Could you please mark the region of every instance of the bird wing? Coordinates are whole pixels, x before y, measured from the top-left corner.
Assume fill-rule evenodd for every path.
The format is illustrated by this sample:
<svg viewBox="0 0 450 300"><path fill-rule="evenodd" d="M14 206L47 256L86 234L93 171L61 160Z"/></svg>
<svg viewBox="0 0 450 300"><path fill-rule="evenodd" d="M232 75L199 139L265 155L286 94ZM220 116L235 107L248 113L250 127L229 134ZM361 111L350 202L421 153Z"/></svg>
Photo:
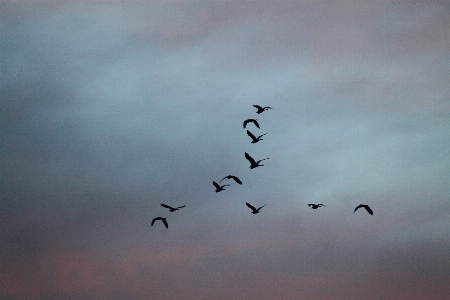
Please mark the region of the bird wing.
<svg viewBox="0 0 450 300"><path fill-rule="evenodd" d="M161 219L164 224L166 228L168 228L168 224L165 218L163 218Z"/></svg>
<svg viewBox="0 0 450 300"><path fill-rule="evenodd" d="M173 209L173 207L169 206L170 205L160 204L161 206L166 208Z"/></svg>
<svg viewBox="0 0 450 300"><path fill-rule="evenodd" d="M254 135L248 130L247 129L247 133L253 140L257 140L258 139L254 136L256 135Z"/></svg>
<svg viewBox="0 0 450 300"><path fill-rule="evenodd" d="M235 176L228 176L231 178L235 180L236 182L237 183L241 185L242 185L242 181L238 178Z"/></svg>
<svg viewBox="0 0 450 300"><path fill-rule="evenodd" d="M243 127L246 128L247 123L250 122L250 119L246 120L243 122Z"/></svg>
<svg viewBox="0 0 450 300"><path fill-rule="evenodd" d="M157 217L153 219L151 225L152 227L154 225L155 221L162 219L159 217Z"/></svg>
<svg viewBox="0 0 450 300"><path fill-rule="evenodd" d="M365 205L361 204L359 205L355 208L354 212L357 212L355 211L362 207L365 207L363 206Z"/></svg>
<svg viewBox="0 0 450 300"><path fill-rule="evenodd" d="M254 105L252 106L258 109L258 110L262 109L262 107L258 105Z"/></svg>
<svg viewBox="0 0 450 300"><path fill-rule="evenodd" d="M258 129L259 128L260 128L259 124L258 124L257 120L253 119L252 120L252 121Z"/></svg>
<svg viewBox="0 0 450 300"><path fill-rule="evenodd" d="M249 161L252 165L257 163L255 161L248 153L245 152L245 157L248 161L249 159Z"/></svg>
<svg viewBox="0 0 450 300"><path fill-rule="evenodd" d="M247 202L246 201L246 205L251 209L253 210L251 211L257 211L256 208Z"/></svg>
<svg viewBox="0 0 450 300"><path fill-rule="evenodd" d="M260 207L257 209L258 211L262 208L266 206L267 204Z"/></svg>
<svg viewBox="0 0 450 300"><path fill-rule="evenodd" d="M373 212L371 208L367 205L364 206L368 213L372 215L373 215Z"/></svg>
<svg viewBox="0 0 450 300"><path fill-rule="evenodd" d="M317 205L321 206L325 206L326 205L320 204Z"/></svg>
<svg viewBox="0 0 450 300"><path fill-rule="evenodd" d="M266 134L263 134L257 137L258 140L262 137L266 135L268 133L264 133Z"/></svg>
<svg viewBox="0 0 450 300"><path fill-rule="evenodd" d="M187 205L184 205L176 208L179 208L177 209L185 207Z"/></svg>
<svg viewBox="0 0 450 300"><path fill-rule="evenodd" d="M219 184L218 184L214 181L213 180L213 185L218 189L220 189L221 188Z"/></svg>
<svg viewBox="0 0 450 300"><path fill-rule="evenodd" d="M264 107L264 109L273 109L270 107Z"/></svg>
<svg viewBox="0 0 450 300"><path fill-rule="evenodd" d="M313 206L315 204L308 204L308 206Z"/></svg>

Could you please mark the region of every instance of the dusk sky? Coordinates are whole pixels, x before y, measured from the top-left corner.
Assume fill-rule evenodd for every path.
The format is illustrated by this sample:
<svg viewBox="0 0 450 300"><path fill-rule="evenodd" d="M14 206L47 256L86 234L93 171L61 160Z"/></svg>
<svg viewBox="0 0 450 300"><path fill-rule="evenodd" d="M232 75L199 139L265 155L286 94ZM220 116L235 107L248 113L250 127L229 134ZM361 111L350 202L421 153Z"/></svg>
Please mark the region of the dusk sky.
<svg viewBox="0 0 450 300"><path fill-rule="evenodd" d="M0 300L27 300L254 299L423 300L448 299L450 292L450 2L442 1L181 1L0 1ZM239 177L244 184L225 179L226 190L216 193L212 183L230 174ZM257 160L267 158L261 167L250 170L245 151ZM253 145L246 129L257 135L268 134ZM368 204L375 214L371 215L363 209L353 212L358 204ZM274 108L257 115L253 104ZM257 118L260 129L249 123L244 130L243 120ZM154 217L167 217L168 230L160 220L151 227ZM245 202L264 208L254 215ZM173 213L159 204L185 207ZM322 203L326 206L313 210L308 203Z"/></svg>

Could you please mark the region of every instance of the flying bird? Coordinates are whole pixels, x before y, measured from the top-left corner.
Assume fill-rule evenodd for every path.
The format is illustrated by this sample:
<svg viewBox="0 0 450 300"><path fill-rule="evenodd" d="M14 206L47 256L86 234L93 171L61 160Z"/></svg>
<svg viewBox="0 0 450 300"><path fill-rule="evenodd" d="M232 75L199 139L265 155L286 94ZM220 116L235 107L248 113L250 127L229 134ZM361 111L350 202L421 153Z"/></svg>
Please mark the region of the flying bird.
<svg viewBox="0 0 450 300"><path fill-rule="evenodd" d="M253 108L254 106L257 110L257 112L255 113L259 114L265 111L265 110L272 109L271 107L262 107L258 105L253 105Z"/></svg>
<svg viewBox="0 0 450 300"><path fill-rule="evenodd" d="M366 209L369 214L373 215L373 211L372 210L368 205L361 204L359 205L355 208L354 212L360 208L363 207Z"/></svg>
<svg viewBox="0 0 450 300"><path fill-rule="evenodd" d="M155 221L160 220L164 223L165 227L168 228L168 222L167 224L166 218L161 217L157 217L153 219L151 225L152 226L154 225Z"/></svg>
<svg viewBox="0 0 450 300"><path fill-rule="evenodd" d="M185 205L178 207L175 208L168 205L162 204L160 204L161 206L169 209L171 211L169 212L174 212L180 209L181 208L185 207L187 205Z"/></svg>
<svg viewBox="0 0 450 300"><path fill-rule="evenodd" d="M309 205L312 209L316 209L322 206L326 206L322 204L308 204L308 207Z"/></svg>
<svg viewBox="0 0 450 300"><path fill-rule="evenodd" d="M229 175L225 177L221 180L219 181L221 182L226 179L234 179L236 182L237 183L241 185L242 185L242 181L237 177L232 175Z"/></svg>
<svg viewBox="0 0 450 300"><path fill-rule="evenodd" d="M267 158L260 160L256 162L249 154L245 152L245 158L249 161L251 165L250 166L251 169L255 168L259 166L263 166L265 165L259 164L259 163L264 160L268 159L270 158Z"/></svg>
<svg viewBox="0 0 450 300"><path fill-rule="evenodd" d="M246 205L253 211L250 213L255 214L259 213L259 210L268 204L262 206L257 209L253 206L247 202L246 201Z"/></svg>
<svg viewBox="0 0 450 300"><path fill-rule="evenodd" d="M254 136L256 135L254 135L248 130L247 129L247 134L252 138L252 142L250 143L257 143L259 141L264 140L260 137L262 137L268 133L266 133L257 137Z"/></svg>
<svg viewBox="0 0 450 300"><path fill-rule="evenodd" d="M257 119L248 119L243 122L243 127L246 128L246 126L249 122L253 122L257 128L260 128L259 123L258 125Z"/></svg>
<svg viewBox="0 0 450 300"><path fill-rule="evenodd" d="M215 193L219 192L226 189L223 188L226 186L231 186L228 184L226 185L222 185L222 186L217 183L214 181L213 180L213 184L216 188L215 192L217 192Z"/></svg>

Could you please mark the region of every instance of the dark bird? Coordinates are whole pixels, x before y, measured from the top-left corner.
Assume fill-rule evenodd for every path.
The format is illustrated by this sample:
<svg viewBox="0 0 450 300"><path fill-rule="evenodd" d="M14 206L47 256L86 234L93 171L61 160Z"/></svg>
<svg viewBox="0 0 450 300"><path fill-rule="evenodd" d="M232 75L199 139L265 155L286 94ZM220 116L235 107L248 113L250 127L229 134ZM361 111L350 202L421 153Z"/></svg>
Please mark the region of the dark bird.
<svg viewBox="0 0 450 300"><path fill-rule="evenodd" d="M258 125L257 119L248 119L243 122L243 127L246 128L246 126L249 122L253 122L257 128L260 128L259 123Z"/></svg>
<svg viewBox="0 0 450 300"><path fill-rule="evenodd" d="M268 133L266 133L257 137L254 136L256 135L254 135L249 131L247 129L247 134L252 138L252 142L250 143L257 143L259 141L264 140L260 137L262 137Z"/></svg>
<svg viewBox="0 0 450 300"><path fill-rule="evenodd" d="M214 181L213 180L213 184L216 188L215 193L216 191L216 193L221 191L226 189L223 188L226 186L230 186L229 184L220 186L219 184Z"/></svg>
<svg viewBox="0 0 450 300"><path fill-rule="evenodd" d="M169 209L171 211L169 212L174 212L180 209L181 208L185 207L187 205L185 205L178 207L174 208L168 205L162 204L160 204L161 206Z"/></svg>
<svg viewBox="0 0 450 300"><path fill-rule="evenodd" d="M322 206L326 206L322 204L308 204L308 207L309 205L312 209L316 209Z"/></svg>
<svg viewBox="0 0 450 300"><path fill-rule="evenodd" d="M250 204L246 202L246 204L251 210L252 208L252 212L250 213L255 214L259 213L259 210L268 204L262 206L257 209L253 206Z"/></svg>
<svg viewBox="0 0 450 300"><path fill-rule="evenodd" d="M153 219L151 225L152 226L154 225L155 221L160 220L164 223L165 227L168 228L168 222L167 224L166 218L161 217L157 217Z"/></svg>
<svg viewBox="0 0 450 300"><path fill-rule="evenodd" d="M258 105L253 105L253 107L257 108L257 112L255 113L259 114L265 111L265 110L272 109L271 107L262 107Z"/></svg>
<svg viewBox="0 0 450 300"><path fill-rule="evenodd" d="M221 182L226 179L234 179L236 182L237 183L241 185L242 185L242 181L237 177L232 175L229 175L225 177L221 180L219 181Z"/></svg>
<svg viewBox="0 0 450 300"><path fill-rule="evenodd" d="M259 164L259 163L264 160L268 159L270 158L267 158L260 160L256 162L249 154L245 152L245 158L249 161L251 165L250 167L251 169L255 168L259 166L265 166L261 164Z"/></svg>
<svg viewBox="0 0 450 300"><path fill-rule="evenodd" d="M366 209L369 214L373 215L373 211L372 210L368 205L361 204L359 205L355 208L354 212L360 208L363 207Z"/></svg>

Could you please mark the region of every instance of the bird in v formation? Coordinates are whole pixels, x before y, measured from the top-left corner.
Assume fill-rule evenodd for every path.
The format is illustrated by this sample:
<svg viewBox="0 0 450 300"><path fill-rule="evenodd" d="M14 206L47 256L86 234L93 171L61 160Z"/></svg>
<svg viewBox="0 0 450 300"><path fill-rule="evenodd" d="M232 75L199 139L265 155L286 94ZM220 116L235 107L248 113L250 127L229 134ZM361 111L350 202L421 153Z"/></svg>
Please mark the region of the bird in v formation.
<svg viewBox="0 0 450 300"><path fill-rule="evenodd" d="M171 211L169 212L174 212L180 209L181 208L185 207L187 205L180 206L175 208L165 204L160 204L161 206L169 209Z"/></svg>
<svg viewBox="0 0 450 300"><path fill-rule="evenodd" d="M369 206L370 205L361 204L359 205L354 209L354 213L360 208L365 208L367 212L371 215L373 215L373 211L372 210Z"/></svg>
<svg viewBox="0 0 450 300"><path fill-rule="evenodd" d="M261 161L269 159L270 158L267 158L256 161L246 152L245 153L245 158L249 161L251 165L250 166L251 169L253 169L260 166L265 166L262 164L260 164Z"/></svg>
<svg viewBox="0 0 450 300"><path fill-rule="evenodd" d="M253 108L254 106L257 110L257 112L255 113L259 114L265 111L265 110L272 109L271 107L262 107L258 105L253 105Z"/></svg>
<svg viewBox="0 0 450 300"><path fill-rule="evenodd" d="M254 123L255 126L259 129L260 129L259 122L258 124L257 119L248 119L243 122L243 127L246 128L247 124L251 122Z"/></svg>
<svg viewBox="0 0 450 300"><path fill-rule="evenodd" d="M267 204L264 205L256 209L255 207L247 202L246 201L246 205L253 211L250 213L255 214L259 213L260 209L267 205Z"/></svg>
<svg viewBox="0 0 450 300"><path fill-rule="evenodd" d="M322 206L326 206L322 204L308 204L308 207L309 205L312 209L316 209Z"/></svg>
<svg viewBox="0 0 450 300"><path fill-rule="evenodd" d="M252 142L250 143L254 143L253 144L263 140L261 137L262 137L268 133L266 133L257 137L254 135L248 130L247 131L247 135L248 135L252 138Z"/></svg>
<svg viewBox="0 0 450 300"><path fill-rule="evenodd" d="M153 219L151 225L152 227L157 220L161 220L165 226L167 228L168 228L168 224L166 220L166 218L162 217L157 217Z"/></svg>

